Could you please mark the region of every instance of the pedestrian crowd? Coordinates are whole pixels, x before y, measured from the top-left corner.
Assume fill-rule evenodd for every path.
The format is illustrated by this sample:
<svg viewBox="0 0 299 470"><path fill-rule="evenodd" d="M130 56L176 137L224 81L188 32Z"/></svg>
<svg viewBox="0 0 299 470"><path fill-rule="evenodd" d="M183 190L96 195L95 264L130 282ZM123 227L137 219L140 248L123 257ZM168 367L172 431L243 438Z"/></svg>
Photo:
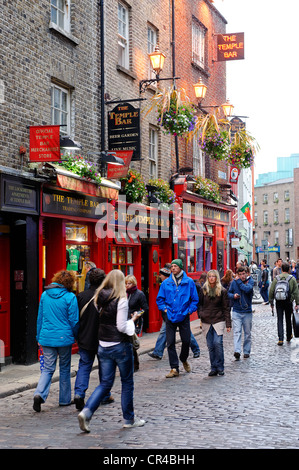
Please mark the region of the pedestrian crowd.
<svg viewBox="0 0 299 470"><path fill-rule="evenodd" d="M90 420L99 406L115 402L111 392L118 367L121 380L121 403L124 428L144 426L145 420L135 417L133 400L134 374L139 368L138 351L139 343L138 339L143 327L143 315L148 315L148 304L145 294L138 288L135 276L126 276L116 268L107 274L90 262L84 291L77 295L73 293L76 279L75 272L63 270L55 274L50 285L45 288L40 300L37 321L37 342L43 353L44 366L33 399L33 409L39 413L49 394L52 379L59 356L59 406L67 406L74 403L79 412L78 417L80 429L85 432L90 432ZM190 315L196 311L201 321L201 328L206 341L211 367L209 377L224 375L224 360L223 337L224 331L233 331L234 357L239 361L242 354L246 360L251 354L252 302L255 282L252 275L257 271L257 263L238 262L234 273L229 268L221 279L218 270L203 272L197 281L187 276L181 259L175 259L160 270L160 286L156 303L162 317L162 326L154 349L148 356L160 361L167 346L170 371L165 378L179 377L181 362L185 372L190 373L191 367L188 360L190 348L195 358L200 357L200 348L190 328ZM270 273L265 260L261 261L261 274L259 286L265 304L270 304L273 312L275 303L277 315L278 345L283 345L284 337L283 321L285 316L287 342L292 340L292 320L294 329L299 327L293 314L293 303L299 310L299 293L296 275L299 269L280 259L273 270L273 280L270 286ZM74 401L71 400L71 362L72 346L76 341L78 345L80 359L74 387ZM85 395L89 385L90 372L97 356L99 384L85 403ZM176 333L178 329L181 341L179 356L176 347Z"/></svg>

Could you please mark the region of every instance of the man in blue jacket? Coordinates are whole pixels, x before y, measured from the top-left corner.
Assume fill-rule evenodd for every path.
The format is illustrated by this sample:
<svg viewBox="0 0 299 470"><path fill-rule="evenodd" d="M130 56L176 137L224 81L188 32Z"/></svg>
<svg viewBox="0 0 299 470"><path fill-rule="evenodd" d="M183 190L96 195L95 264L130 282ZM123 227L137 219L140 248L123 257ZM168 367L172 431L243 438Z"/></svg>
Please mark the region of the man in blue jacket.
<svg viewBox="0 0 299 470"><path fill-rule="evenodd" d="M181 259L174 259L171 264L171 274L168 279L164 280L161 285L156 301L158 308L166 314L166 335L169 360L171 369L170 373L166 375L166 378L171 378L179 375L179 362L175 346L176 332L178 327L182 343L180 356L179 358L183 364L184 369L188 372L191 372L191 368L187 360L189 353L191 331L190 328L190 314L197 310L199 300L195 283L183 270L183 264Z"/></svg>
<svg viewBox="0 0 299 470"><path fill-rule="evenodd" d="M228 297L233 301L232 312L232 317L234 340L234 355L236 360L240 360L242 335L242 328L244 331L244 337L243 346L244 358L248 358L250 356L251 346L252 313L252 302L254 282L251 276L249 276L245 267L238 268L236 277L232 282L228 292Z"/></svg>

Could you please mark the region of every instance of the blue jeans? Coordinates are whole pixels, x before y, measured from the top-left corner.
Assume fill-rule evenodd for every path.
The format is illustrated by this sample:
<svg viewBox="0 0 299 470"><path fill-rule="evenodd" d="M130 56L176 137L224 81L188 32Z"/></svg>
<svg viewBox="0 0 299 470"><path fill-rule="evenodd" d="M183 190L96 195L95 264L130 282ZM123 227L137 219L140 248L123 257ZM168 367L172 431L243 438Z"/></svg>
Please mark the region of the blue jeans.
<svg viewBox="0 0 299 470"><path fill-rule="evenodd" d="M243 313L237 312L233 310L232 313L232 318L234 341L234 351L240 353L242 349L242 329L244 330L243 353L246 354L250 354L251 348L251 339L252 317L252 313Z"/></svg>
<svg viewBox="0 0 299 470"><path fill-rule="evenodd" d="M260 288L260 293L264 301L265 302L269 302L269 293L268 289L269 287L269 283L266 283L265 286Z"/></svg>
<svg viewBox="0 0 299 470"><path fill-rule="evenodd" d="M133 394L134 388L133 374L134 366L133 353L132 344L128 342L124 342L113 346L102 348L104 347L99 346L98 351L101 381L87 401L83 411L87 419L90 419L101 403L111 390L115 379L116 365L119 369L122 385L121 398L121 402L123 417L125 421L125 424L133 424L134 420Z"/></svg>
<svg viewBox="0 0 299 470"><path fill-rule="evenodd" d="M34 395L39 395L46 402L50 389L52 377L56 369L57 356L59 356L59 405L67 405L71 403L71 376L70 372L71 368L71 353L72 345L61 347L55 347L43 346L44 362L44 369L43 369L36 389Z"/></svg>
<svg viewBox="0 0 299 470"><path fill-rule="evenodd" d="M79 352L80 356L78 369L75 382L74 395L85 399L85 393L88 388L90 376L95 357L96 357L97 353L96 351L92 351L86 350L82 348L79 348ZM99 380L101 383L101 369L99 364L98 366ZM105 401L110 398L110 393L102 400Z"/></svg>
<svg viewBox="0 0 299 470"><path fill-rule="evenodd" d="M211 366L211 371L218 372L224 372L224 362L223 339L223 335L218 335L212 325L211 325L209 330L206 336L207 345L209 350L209 354Z"/></svg>
<svg viewBox="0 0 299 470"><path fill-rule="evenodd" d="M88 388L91 370L97 353L96 351L92 351L86 350L82 348L79 348L79 353L80 357L79 361L79 365L76 377L75 384L74 392L76 396L83 398L85 397L85 393Z"/></svg>
<svg viewBox="0 0 299 470"><path fill-rule="evenodd" d="M153 353L161 358L163 357L164 350L166 346L166 324L164 320L163 322L160 331ZM190 346L193 353L200 353L200 349L198 344L192 332L191 333L191 337Z"/></svg>

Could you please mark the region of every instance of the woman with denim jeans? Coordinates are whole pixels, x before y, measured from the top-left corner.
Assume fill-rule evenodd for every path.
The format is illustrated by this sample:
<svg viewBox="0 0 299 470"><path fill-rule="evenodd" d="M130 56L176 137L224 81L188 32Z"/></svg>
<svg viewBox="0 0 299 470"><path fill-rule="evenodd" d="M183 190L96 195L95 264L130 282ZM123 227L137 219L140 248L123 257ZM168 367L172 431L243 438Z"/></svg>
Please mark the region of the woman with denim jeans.
<svg viewBox="0 0 299 470"><path fill-rule="evenodd" d="M70 375L71 361L71 348L77 336L79 324L79 313L77 300L72 291L74 287L76 278L74 272L62 270L55 274L50 285L45 288L40 300L37 322L37 335L36 337L38 344L42 346L44 357L44 367L41 373L41 376L34 394L34 400L33 409L37 412L41 412L41 404L45 402L48 396L51 384L51 380L56 368L57 357L59 356L59 366L60 370L59 379L59 406L71 405L71 379Z"/></svg>
<svg viewBox="0 0 299 470"><path fill-rule="evenodd" d="M87 401L85 406L78 416L80 429L85 432L90 432L89 422L102 401L109 393L113 385L117 366L119 370L122 384L121 401L122 410L124 421L123 427L127 428L141 426L145 424L144 420L138 419L134 416L133 395L134 386L133 375L134 364L133 363L133 349L129 337L133 335L135 331L135 327L134 323L139 317L137 312L133 314L132 319L128 319L128 304L125 286L125 278L123 273L119 270L114 269L110 272L96 292L95 297L95 304L99 311L100 316L99 329L99 345L98 352L101 381Z"/></svg>
<svg viewBox="0 0 299 470"><path fill-rule="evenodd" d="M228 333L231 329L231 324L230 307L226 290L221 284L218 271L214 270L210 270L207 274L207 279L201 290L199 297L199 315L201 319L203 333L205 334L208 348L211 366L211 370L208 375L211 376L224 375L224 369L223 334L226 326Z"/></svg>

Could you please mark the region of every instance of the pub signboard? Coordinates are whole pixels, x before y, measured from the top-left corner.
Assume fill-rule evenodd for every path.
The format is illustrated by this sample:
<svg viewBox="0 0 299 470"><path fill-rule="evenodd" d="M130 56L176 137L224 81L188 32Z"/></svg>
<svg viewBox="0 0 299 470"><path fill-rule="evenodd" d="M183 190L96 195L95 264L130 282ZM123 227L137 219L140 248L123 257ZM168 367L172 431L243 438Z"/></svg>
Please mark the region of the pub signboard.
<svg viewBox="0 0 299 470"><path fill-rule="evenodd" d="M217 61L239 60L244 59L244 33L235 33L229 34L216 34L217 40Z"/></svg>
<svg viewBox="0 0 299 470"><path fill-rule="evenodd" d="M140 152L140 109L134 107L128 103L121 103L108 113L108 145L109 151L133 151L132 160L140 160L141 157Z"/></svg>

